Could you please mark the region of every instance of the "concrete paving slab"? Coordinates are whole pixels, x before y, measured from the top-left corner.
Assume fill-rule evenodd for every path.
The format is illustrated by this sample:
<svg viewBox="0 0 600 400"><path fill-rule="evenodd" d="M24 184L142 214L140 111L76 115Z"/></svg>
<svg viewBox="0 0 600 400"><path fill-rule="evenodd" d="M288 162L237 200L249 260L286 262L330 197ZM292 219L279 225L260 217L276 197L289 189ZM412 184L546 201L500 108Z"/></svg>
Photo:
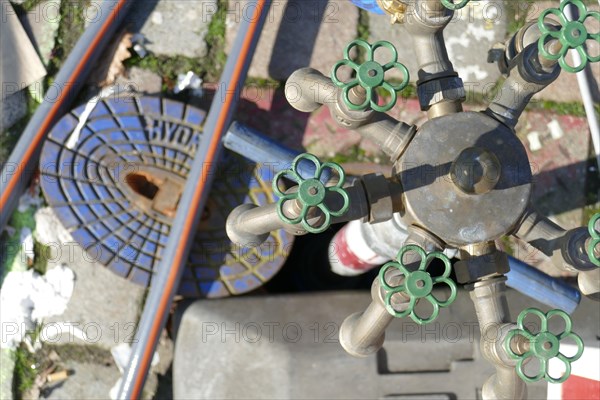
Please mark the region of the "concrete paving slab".
<svg viewBox="0 0 600 400"><path fill-rule="evenodd" d="M175 56L180 55L193 58L205 57L208 49L205 39L211 20L217 10L217 0L150 0L137 2L131 9L126 19L131 22L131 29L144 35L147 41L145 46L150 52L160 56Z"/></svg>
<svg viewBox="0 0 600 400"><path fill-rule="evenodd" d="M57 265L65 264L75 272L75 285L73 293L66 310L62 315L49 318L44 323L52 328L48 335L61 327L63 333L51 336L54 344L72 343L77 344L92 344L108 349L120 343L132 341L144 298L144 288L117 276L100 264L92 249L88 255L62 226L60 222L49 207L36 212L36 238L44 244L51 247L48 268L52 268ZM87 341L76 338L71 333L74 328L80 329L86 335Z"/></svg>
<svg viewBox="0 0 600 400"><path fill-rule="evenodd" d="M337 154L342 155L352 155L358 145L358 151L370 158L376 158L380 156L380 150L370 142L361 138L359 134L341 127L333 120L327 107L323 107L312 113L304 113L296 110L288 104L282 89L261 87L259 88L246 88L242 94L242 98L235 116L236 120L249 126L291 148L301 151L307 150L319 157L332 157ZM418 102L412 99L407 101L411 108L406 114L410 114L416 109L415 115L411 118L420 118L424 114L420 113ZM205 90L212 90L215 85L204 85ZM391 112L403 112L399 110ZM274 114L278 118L273 118Z"/></svg>
<svg viewBox="0 0 600 400"><path fill-rule="evenodd" d="M21 90L4 98L0 98L0 132L4 131L12 126L27 114L27 101L25 91Z"/></svg>
<svg viewBox="0 0 600 400"><path fill-rule="evenodd" d="M532 201L539 211L551 217L564 228L569 229L583 225L583 208L586 204L586 180L589 173L588 169L589 139L587 120L581 117L558 115L547 112L527 112L521 118L517 128L517 134L525 145L533 172L535 177Z"/></svg>
<svg viewBox="0 0 600 400"><path fill-rule="evenodd" d="M496 43L504 40L507 32L506 14L503 2L484 1L472 2L461 10L456 11L453 19L445 29L444 34L446 45L450 59L459 75L463 79L466 89L479 93L489 90L499 78L500 74L496 65L487 63L487 52ZM409 70L412 83L418 79L418 67L412 41L403 24L391 24L389 16L369 14L370 41L387 40L393 43L398 50L400 62L406 65ZM401 73L392 73L388 76L401 79ZM406 23L411 23L411 17L408 13Z"/></svg>
<svg viewBox="0 0 600 400"><path fill-rule="evenodd" d="M47 389L48 393L44 398L51 399L108 399L110 390L120 377L120 372L114 364L110 365L103 365L95 363L83 363L72 361L65 363L66 368L75 372L68 379Z"/></svg>
<svg viewBox="0 0 600 400"><path fill-rule="evenodd" d="M579 89L576 74L563 71L556 81L539 93L534 96L533 101L538 100L548 100L558 102L581 102L582 98ZM600 102L600 63L596 63L590 65L590 71L587 73L590 84L590 88L595 102ZM541 12L548 8L556 8L558 3L555 1L537 1L529 10L528 19L537 19ZM598 23L594 23L592 18L588 18L585 22L586 27L593 29L589 32L598 32ZM600 4L592 2L585 2L589 10L600 11ZM568 56L566 61L571 65L573 65L572 57Z"/></svg>
<svg viewBox="0 0 600 400"><path fill-rule="evenodd" d="M247 125L293 149L303 150L303 138L310 114L298 111L289 105L284 95L284 91L276 85L270 86L246 86L242 92L241 99L235 115L235 120ZM218 84L203 84L204 95L201 103L209 107Z"/></svg>
<svg viewBox="0 0 600 400"><path fill-rule="evenodd" d="M24 28L44 65L47 67L52 55L60 22L60 10L61 0L47 0L39 3L24 16L21 20Z"/></svg>
<svg viewBox="0 0 600 400"><path fill-rule="evenodd" d="M481 390L481 385L494 371L494 367L483 358L479 349L479 329L467 291L459 290L456 302L449 308L441 312L434 325L420 326L408 319L397 320L388 327L383 350L366 358L354 358L343 351L338 339L340 324L347 315L364 309L371 300L367 291L314 293L218 300L213 302L196 302L184 311L178 332L174 366L174 394L176 398L213 399L259 398L280 399L382 399L474 399ZM598 314L597 308L586 299L575 317L577 330L587 345L596 343L597 328L589 325ZM507 296L510 309L516 314L528 306L541 306L509 288ZM527 385L530 399L546 398L547 382L541 381ZM445 329L452 326L451 334Z"/></svg>
<svg viewBox="0 0 600 400"><path fill-rule="evenodd" d="M341 59L344 46L357 37L358 8L348 1L342 0L277 0L273 3L258 44L256 52L249 70L249 77L270 78L278 80L286 80L296 69L309 66L328 74L335 62ZM239 26L240 19L251 12L244 0L230 0L227 16L226 52L229 53Z"/></svg>
<svg viewBox="0 0 600 400"><path fill-rule="evenodd" d="M81 329L86 336L86 340L76 339L65 330L55 339L56 343L86 343L95 344L104 348L109 348L121 342L129 342L133 340L144 296L144 289L117 276L101 265L86 262L82 254L82 248L76 246L76 242L60 243L64 251L68 245L73 252L68 264L75 272L75 288L71 299L64 314L60 316L52 317L45 321L46 325L52 324L57 327L66 325Z"/></svg>
<svg viewBox="0 0 600 400"><path fill-rule="evenodd" d="M2 86L0 93L0 99L3 99L39 81L46 75L46 71L19 18L8 0L0 0L0 7L2 7L2 22L0 25L0 82ZM0 116L5 113L3 111Z"/></svg>
<svg viewBox="0 0 600 400"><path fill-rule="evenodd" d="M351 148L360 144L361 140L361 136L356 132L345 129L341 127L331 118L328 107L323 107L311 114L303 140L303 145L310 153L317 154L331 158L338 154L342 154Z"/></svg>
<svg viewBox="0 0 600 400"><path fill-rule="evenodd" d="M161 76L151 71L137 67L133 67L126 71L126 76L118 76L115 83L123 87L129 87L132 91L137 93L156 94L162 92L162 80Z"/></svg>
<svg viewBox="0 0 600 400"><path fill-rule="evenodd" d="M92 253L84 254L82 248L73 240L50 208L42 208L36 214L36 239L49 246L48 269L64 262L75 272L75 285L73 293L66 310L62 315L45 319L42 340L53 345L69 345L73 348L96 346L106 353L113 347L121 343L131 343L136 332L138 319L142 309L145 292L143 288L117 276L95 261ZM66 368L74 371L74 375L48 392L47 398L53 399L76 398L103 399L108 398L110 389L115 385L121 375L110 356L107 363L107 358L87 360L67 360ZM144 398L151 398L156 391L158 384L157 374L165 374L172 362L173 342L163 331L158 346L159 364L151 369L144 390Z"/></svg>

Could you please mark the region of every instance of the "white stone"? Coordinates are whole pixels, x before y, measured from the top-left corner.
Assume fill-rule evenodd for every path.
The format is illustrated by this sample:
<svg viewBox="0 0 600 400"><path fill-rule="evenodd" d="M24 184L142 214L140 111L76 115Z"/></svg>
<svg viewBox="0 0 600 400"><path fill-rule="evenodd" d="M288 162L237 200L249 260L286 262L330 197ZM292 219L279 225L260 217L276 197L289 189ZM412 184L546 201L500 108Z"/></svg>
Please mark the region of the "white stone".
<svg viewBox="0 0 600 400"><path fill-rule="evenodd" d="M32 331L36 324L48 317L62 314L65 310L73 292L74 284L74 272L66 266L61 265L50 270L43 276L32 270L22 271L23 272L12 271L7 274L0 290L0 323L3 339L0 343L1 348L15 348L22 340L26 333Z"/></svg>
<svg viewBox="0 0 600 400"><path fill-rule="evenodd" d="M36 226L34 236L37 241L45 245L55 244L59 245L63 243L72 242L73 240L71 236L63 227L53 210L49 206L38 210L34 216Z"/></svg>
<svg viewBox="0 0 600 400"><path fill-rule="evenodd" d="M539 133L535 131L528 133L527 138L529 143L529 147L532 152L539 151L542 147L542 145L540 140Z"/></svg>

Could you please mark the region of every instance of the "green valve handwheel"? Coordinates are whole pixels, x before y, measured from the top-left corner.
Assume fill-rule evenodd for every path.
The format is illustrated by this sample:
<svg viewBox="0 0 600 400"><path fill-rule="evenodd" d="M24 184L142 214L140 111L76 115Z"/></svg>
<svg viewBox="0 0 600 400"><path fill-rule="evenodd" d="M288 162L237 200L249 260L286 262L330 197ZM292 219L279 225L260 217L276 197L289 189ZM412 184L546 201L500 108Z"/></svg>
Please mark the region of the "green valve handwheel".
<svg viewBox="0 0 600 400"><path fill-rule="evenodd" d="M595 255L594 249L598 246L600 246L600 231L596 227L597 222L600 220L600 213L596 213L590 220L588 225L588 229L591 237L591 241L589 243L587 250L588 256L591 262L596 265L600 267L600 258Z"/></svg>
<svg viewBox="0 0 600 400"><path fill-rule="evenodd" d="M451 10L456 10L461 9L466 6L469 2L471 0L461 0L457 2L453 2L452 0L441 0L442 4L447 8Z"/></svg>
<svg viewBox="0 0 600 400"><path fill-rule="evenodd" d="M312 233L319 233L325 231L331 225L331 217L340 217L349 209L350 201L349 197L343 186L345 182L345 172L341 166L332 162L321 163L317 157L311 154L305 153L296 157L292 164L290 169L280 171L275 175L272 185L274 193L278 196L277 207L278 216L284 223L295 225L301 223L305 230ZM301 207L300 214L295 218L288 218L283 211L283 206L286 201L297 201ZM324 203L329 192L334 192L341 196L343 204L339 210L332 210ZM305 179L299 172L298 165L301 160L311 161L315 166L315 171L312 177ZM280 190L278 183L284 176L298 183L297 191L285 193ZM336 172L339 178L334 185L328 186L321 181L322 172L328 168ZM317 207L325 218L320 225L314 226L309 223L309 211Z"/></svg>
<svg viewBox="0 0 600 400"><path fill-rule="evenodd" d="M455 301L457 294L457 286L449 277L451 270L451 263L447 256L440 252L433 252L428 254L420 246L414 245L407 245L400 250L395 261L389 262L380 269L379 278L382 287L386 290L385 301L385 305L388 312L395 317L400 318L410 315L413 321L421 325L429 323L436 319L439 313L440 307L447 307ZM433 307L433 313L427 318L423 318L417 315L414 309L418 300L423 298L430 302ZM403 262L403 257L408 251L416 252L420 257L419 268L415 271L409 271ZM433 286L439 283L444 283L451 288L451 293L449 297L446 301L441 301L432 294ZM426 271L430 261L436 258L442 260L445 266L444 273L438 277L433 277ZM392 304L392 296L402 293L409 297L409 301L407 309L403 311L397 311ZM397 286L390 285L386 280L386 275L390 269L397 269L405 279Z"/></svg>
<svg viewBox="0 0 600 400"><path fill-rule="evenodd" d="M558 60L559 64L563 70L574 73L583 70L588 62L596 62L600 61L600 55L592 56L586 51L585 42L588 40L600 41L600 33L590 33L584 24L588 18L600 21L600 13L595 11L588 11L584 3L580 0L570 0L562 2L559 8L550 8L543 11L538 18L538 25L539 29L542 34L538 42L538 50L541 55L547 59L552 60ZM569 49L573 49L577 51L581 58L581 63L577 66L571 66L567 64L566 57ZM570 4L577 6L579 13L579 19L570 22L563 10ZM554 54L546 50L545 45L550 37L559 41L562 47L558 53ZM544 22L550 14L554 15L558 20L561 26L559 30L552 30ZM547 22L554 22L548 19Z"/></svg>
<svg viewBox="0 0 600 400"><path fill-rule="evenodd" d="M343 98L344 102L349 109L356 111L364 111L369 107L375 111L386 112L393 108L397 101L397 93L404 89L409 83L409 73L407 68L402 64L398 62L398 53L396 49L390 42L384 41L379 41L372 44L360 39L356 39L347 45L344 51L344 59L337 62L334 66L331 73L331 78L334 84L343 89ZM360 86L366 91L366 98L364 102L360 104L354 104L350 98L350 90ZM393 85L385 80L385 73L394 68L398 69L402 74L403 78L400 84ZM375 51L380 48L384 48L389 50L392 55L392 60L383 65L375 60ZM352 68L356 73L356 77L346 83L341 80L337 77L339 69L344 66ZM363 64L358 64L351 58L350 53L354 47L361 47L366 50L366 60ZM381 106L377 103L375 92L378 87L384 88L390 95L391 99L385 105Z"/></svg>
<svg viewBox="0 0 600 400"><path fill-rule="evenodd" d="M538 309L532 308L528 308L521 312L517 321L517 328L510 331L507 335L503 343L506 351L511 358L518 360L516 367L516 372L524 381L529 383L544 379L549 382L554 383L559 383L563 382L570 376L571 370L571 363L579 359L583 353L584 347L582 339L576 334L571 331L572 327L572 323L571 319L567 313L557 309L544 313ZM552 358L556 358L564 363L565 371L562 377L556 378L549 375L549 363ZM531 313L539 318L541 322L540 331L536 334L532 334L524 325L525 317ZM548 320L554 316L559 316L564 320L565 324L564 331L560 334L554 334L549 331L548 326ZM560 352L560 342L567 338L573 340L577 347L577 353L569 358ZM528 342L528 349L522 354L515 353L511 347L511 342L515 336L523 336ZM527 375L524 370L524 362L531 357L537 358L540 364L538 373L534 376Z"/></svg>

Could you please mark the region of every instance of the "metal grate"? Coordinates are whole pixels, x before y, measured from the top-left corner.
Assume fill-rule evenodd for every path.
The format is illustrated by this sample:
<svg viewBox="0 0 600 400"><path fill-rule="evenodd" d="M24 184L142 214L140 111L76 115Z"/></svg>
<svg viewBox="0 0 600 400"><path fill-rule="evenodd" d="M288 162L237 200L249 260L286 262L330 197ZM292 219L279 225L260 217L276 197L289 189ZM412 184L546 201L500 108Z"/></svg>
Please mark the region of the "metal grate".
<svg viewBox="0 0 600 400"><path fill-rule="evenodd" d="M198 145L203 138L202 128L205 112L197 108L171 100L151 97L106 99L98 102L91 111L84 104L66 115L53 127L43 148L40 163L42 189L48 202L73 237L87 252L88 258L97 261L119 275L141 285L149 285L167 241L173 217ZM217 175L195 239L179 290L180 294L187 297L224 297L254 290L270 279L282 266L292 242L292 236L283 231L274 232L261 247L240 247L230 242L225 231L225 221L231 209L242 203L266 204L275 200L270 188L273 171L253 164L234 153L227 152L217 169Z"/></svg>

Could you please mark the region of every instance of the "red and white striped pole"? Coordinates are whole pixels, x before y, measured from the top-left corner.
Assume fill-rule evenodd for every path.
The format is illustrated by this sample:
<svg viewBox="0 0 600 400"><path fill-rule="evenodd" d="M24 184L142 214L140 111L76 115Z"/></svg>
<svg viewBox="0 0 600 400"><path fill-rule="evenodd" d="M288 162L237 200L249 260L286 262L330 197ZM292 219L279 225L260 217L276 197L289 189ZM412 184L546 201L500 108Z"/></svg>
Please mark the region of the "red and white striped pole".
<svg viewBox="0 0 600 400"><path fill-rule="evenodd" d="M331 242L330 247L329 259L332 271L338 275L347 276L355 276L366 272L388 261L393 257L379 254L372 247L369 240L370 236L363 228L365 224L358 220L350 222L341 229L334 237Z"/></svg>
<svg viewBox="0 0 600 400"><path fill-rule="evenodd" d="M408 228L396 213L393 218L387 221L374 224L357 220L350 222L335 235L330 243L329 259L332 272L342 276L357 276L396 258L398 252L408 241ZM443 252L450 258L455 257L457 253L456 249L447 248Z"/></svg>

